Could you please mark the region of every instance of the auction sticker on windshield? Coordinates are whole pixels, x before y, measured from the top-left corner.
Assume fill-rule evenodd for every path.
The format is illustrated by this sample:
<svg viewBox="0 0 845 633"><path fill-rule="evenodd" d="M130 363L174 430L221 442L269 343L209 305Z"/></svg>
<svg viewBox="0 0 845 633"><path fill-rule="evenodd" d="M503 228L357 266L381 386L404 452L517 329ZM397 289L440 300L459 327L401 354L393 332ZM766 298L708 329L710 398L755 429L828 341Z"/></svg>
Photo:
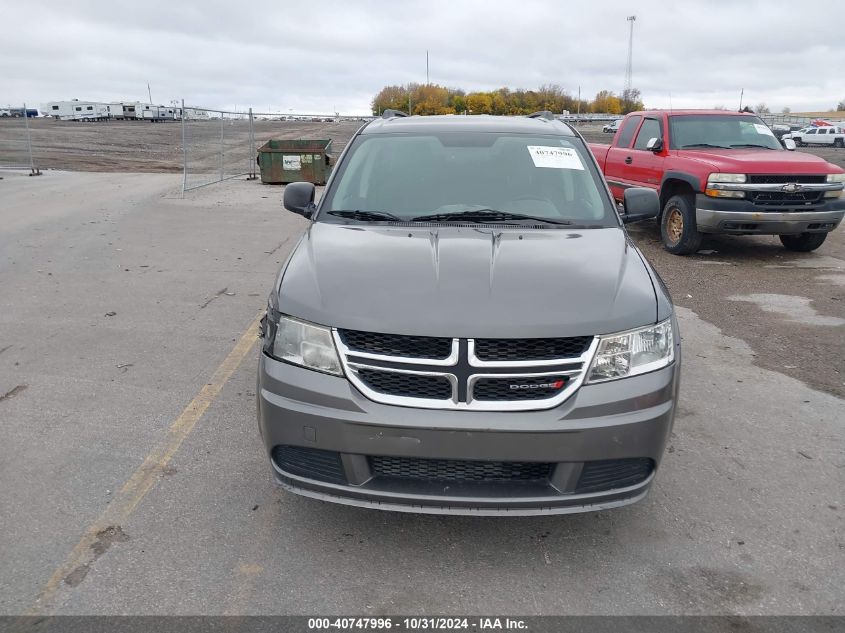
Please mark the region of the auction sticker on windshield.
<svg viewBox="0 0 845 633"><path fill-rule="evenodd" d="M771 130L768 126L761 124L754 124L754 127L759 134L763 134L767 135L774 136L773 132Z"/></svg>
<svg viewBox="0 0 845 633"><path fill-rule="evenodd" d="M584 166L575 150L570 148L543 146L526 146L529 152L535 166L541 168L572 169L583 170Z"/></svg>

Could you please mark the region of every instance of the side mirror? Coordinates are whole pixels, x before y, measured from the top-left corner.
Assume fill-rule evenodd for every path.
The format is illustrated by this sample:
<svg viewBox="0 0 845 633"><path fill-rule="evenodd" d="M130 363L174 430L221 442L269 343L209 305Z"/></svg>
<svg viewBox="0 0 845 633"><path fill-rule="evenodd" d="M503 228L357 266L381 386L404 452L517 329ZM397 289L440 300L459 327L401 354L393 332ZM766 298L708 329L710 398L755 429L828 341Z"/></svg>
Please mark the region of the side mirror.
<svg viewBox="0 0 845 633"><path fill-rule="evenodd" d="M659 152L663 147L663 141L659 138L654 137L649 139L646 146L647 149L653 152Z"/></svg>
<svg viewBox="0 0 845 633"><path fill-rule="evenodd" d="M317 208L314 203L315 195L315 187L312 183L306 182L294 182L285 186L283 197L283 205L285 209L303 216L309 219Z"/></svg>
<svg viewBox="0 0 845 633"><path fill-rule="evenodd" d="M656 191L652 189L643 187L632 187L624 190L623 199L623 205L624 213L621 217L624 224L640 221L657 217L660 209L659 197Z"/></svg>
<svg viewBox="0 0 845 633"><path fill-rule="evenodd" d="M790 138L786 139L782 139L782 143L785 149L789 151L794 151L796 148L796 144L794 140Z"/></svg>

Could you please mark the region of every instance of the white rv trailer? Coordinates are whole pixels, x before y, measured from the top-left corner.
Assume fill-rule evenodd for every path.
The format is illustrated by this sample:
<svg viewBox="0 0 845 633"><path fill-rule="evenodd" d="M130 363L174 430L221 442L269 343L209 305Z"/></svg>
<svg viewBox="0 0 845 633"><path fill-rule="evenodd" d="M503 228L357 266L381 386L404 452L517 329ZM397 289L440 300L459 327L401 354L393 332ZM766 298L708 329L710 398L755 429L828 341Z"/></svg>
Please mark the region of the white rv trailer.
<svg viewBox="0 0 845 633"><path fill-rule="evenodd" d="M174 107L174 117L179 120L184 117L187 120L206 120L210 118L209 111L189 107L185 107L184 110L180 107Z"/></svg>
<svg viewBox="0 0 845 633"><path fill-rule="evenodd" d="M176 108L173 106L168 106L149 104L139 104L136 109L136 118L151 121L160 121L175 120L176 116Z"/></svg>
<svg viewBox="0 0 845 633"><path fill-rule="evenodd" d="M72 120L76 121L85 120L93 120L98 121L110 119L112 115L112 104L74 100L68 101L51 102L43 104L41 110L47 116L62 120Z"/></svg>
<svg viewBox="0 0 845 633"><path fill-rule="evenodd" d="M137 117L137 112L140 106L140 102L121 102L122 114L120 118L124 120L135 120Z"/></svg>

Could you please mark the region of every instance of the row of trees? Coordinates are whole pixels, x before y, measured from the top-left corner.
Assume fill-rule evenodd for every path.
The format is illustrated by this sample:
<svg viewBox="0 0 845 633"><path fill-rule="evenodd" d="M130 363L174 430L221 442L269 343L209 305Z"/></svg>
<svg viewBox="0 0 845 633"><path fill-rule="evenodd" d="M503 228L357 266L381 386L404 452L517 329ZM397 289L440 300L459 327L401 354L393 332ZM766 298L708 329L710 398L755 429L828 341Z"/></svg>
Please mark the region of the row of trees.
<svg viewBox="0 0 845 633"><path fill-rule="evenodd" d="M618 114L623 114L643 108L639 90L624 91L619 97L611 91L601 90L593 100L579 100L557 85L544 85L536 90L510 89L506 87L487 92L466 92L460 89L443 87L435 84L410 84L402 86L386 86L372 100L373 114L379 116L386 108L395 109L419 115L452 114L463 114L523 115L543 110L559 113L565 111L596 112Z"/></svg>
<svg viewBox="0 0 845 633"><path fill-rule="evenodd" d="M623 91L620 96L609 90L602 90L591 100L579 100L557 85L543 85L536 90L510 89L506 87L487 92L469 92L455 88L448 88L435 84L413 84L386 86L372 100L373 114L379 115L387 108L423 115L468 113L472 114L523 115L542 110L547 110L557 113L565 111L622 114L644 108L639 90ZM767 114L771 111L764 102L746 110L760 114ZM845 99L837 104L836 111L845 111ZM783 107L782 114L790 114L790 108ZM728 109L723 105L716 105L714 109Z"/></svg>

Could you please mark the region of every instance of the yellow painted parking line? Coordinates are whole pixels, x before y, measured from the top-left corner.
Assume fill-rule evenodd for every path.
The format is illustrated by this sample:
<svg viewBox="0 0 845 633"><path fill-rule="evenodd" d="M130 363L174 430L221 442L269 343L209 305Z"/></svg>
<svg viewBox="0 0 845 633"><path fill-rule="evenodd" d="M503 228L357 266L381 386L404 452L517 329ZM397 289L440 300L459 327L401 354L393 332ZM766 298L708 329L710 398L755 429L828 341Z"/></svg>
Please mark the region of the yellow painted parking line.
<svg viewBox="0 0 845 633"><path fill-rule="evenodd" d="M215 371L210 380L197 394L170 426L164 439L150 451L143 462L122 487L112 500L109 506L87 530L62 564L55 571L27 612L27 616L49 615L53 600L64 582L73 586L82 580L97 557L107 549L113 540L123 536L122 527L141 501L160 479L170 461L197 423L250 351L256 339L260 319L263 315L263 309L255 318L233 348Z"/></svg>

